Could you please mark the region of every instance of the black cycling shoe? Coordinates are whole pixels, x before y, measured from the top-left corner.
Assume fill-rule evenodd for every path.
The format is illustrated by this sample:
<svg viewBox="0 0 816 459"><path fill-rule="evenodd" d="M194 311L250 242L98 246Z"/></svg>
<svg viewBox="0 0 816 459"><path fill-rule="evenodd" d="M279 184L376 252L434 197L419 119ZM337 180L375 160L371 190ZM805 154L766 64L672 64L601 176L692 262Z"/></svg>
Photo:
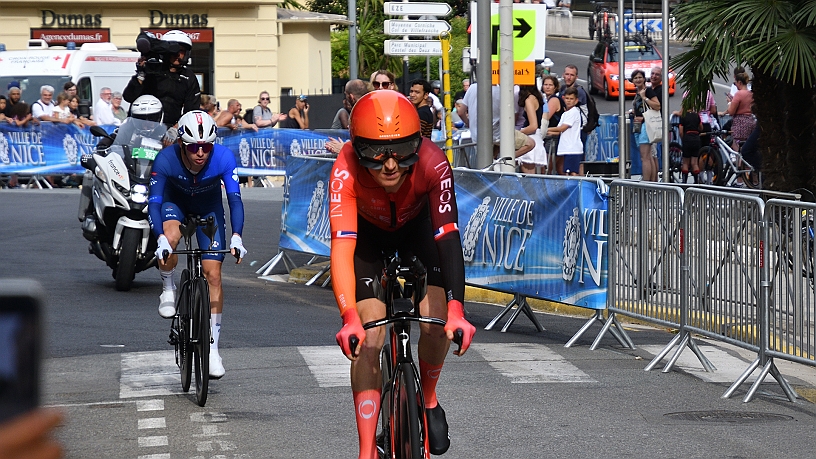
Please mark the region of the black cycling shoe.
<svg viewBox="0 0 816 459"><path fill-rule="evenodd" d="M448 432L448 425L445 413L440 404L435 407L430 409L426 409L427 427L430 452L434 455L442 455L449 449L450 443L450 438Z"/></svg>

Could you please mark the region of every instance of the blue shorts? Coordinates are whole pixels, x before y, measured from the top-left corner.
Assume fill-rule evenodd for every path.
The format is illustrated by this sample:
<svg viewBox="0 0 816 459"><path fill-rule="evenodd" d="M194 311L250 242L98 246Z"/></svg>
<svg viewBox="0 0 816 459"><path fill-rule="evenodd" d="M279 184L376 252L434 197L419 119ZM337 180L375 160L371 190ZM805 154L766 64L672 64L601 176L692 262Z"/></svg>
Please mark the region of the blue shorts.
<svg viewBox="0 0 816 459"><path fill-rule="evenodd" d="M648 137L646 128L645 124L646 123L642 124L640 133L635 135L637 142L638 145L646 144L650 144L652 142L650 142Z"/></svg>
<svg viewBox="0 0 816 459"><path fill-rule="evenodd" d="M214 236L214 241L212 249L217 250L226 249L225 236L226 229L223 208L207 212L199 212L197 213L201 218L214 217L216 224L216 232ZM162 222L173 220L183 222L189 213L175 203L165 201L162 205ZM195 233L199 248L210 248L210 240L204 233L200 226ZM223 261L225 257L225 253L208 253L202 255L202 259Z"/></svg>
<svg viewBox="0 0 816 459"><path fill-rule="evenodd" d="M583 154L568 154L563 156L563 168L565 173L579 173L579 169Z"/></svg>

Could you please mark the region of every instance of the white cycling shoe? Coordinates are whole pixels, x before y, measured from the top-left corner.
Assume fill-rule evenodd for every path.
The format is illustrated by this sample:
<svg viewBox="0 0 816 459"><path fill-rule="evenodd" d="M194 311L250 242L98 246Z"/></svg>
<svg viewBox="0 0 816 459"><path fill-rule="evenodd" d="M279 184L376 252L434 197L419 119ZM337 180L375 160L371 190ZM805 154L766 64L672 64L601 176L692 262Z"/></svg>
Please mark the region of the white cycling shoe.
<svg viewBox="0 0 816 459"><path fill-rule="evenodd" d="M175 304L175 290L164 290L160 296L160 304L158 310L161 317L166 318L172 318L176 315Z"/></svg>
<svg viewBox="0 0 816 459"><path fill-rule="evenodd" d="M209 356L209 375L211 379L219 379L225 375L225 369L222 363L222 359L216 350L215 353L211 348Z"/></svg>

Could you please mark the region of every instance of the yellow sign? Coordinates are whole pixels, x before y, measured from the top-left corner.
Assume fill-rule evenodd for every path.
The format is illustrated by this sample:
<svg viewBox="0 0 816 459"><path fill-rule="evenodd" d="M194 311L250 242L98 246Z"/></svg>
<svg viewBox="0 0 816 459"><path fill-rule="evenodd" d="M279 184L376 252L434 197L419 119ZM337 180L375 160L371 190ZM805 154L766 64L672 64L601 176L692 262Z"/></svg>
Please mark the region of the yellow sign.
<svg viewBox="0 0 816 459"><path fill-rule="evenodd" d="M531 61L514 61L514 85L535 85L535 62ZM499 65L499 61L492 61L492 84L500 84Z"/></svg>

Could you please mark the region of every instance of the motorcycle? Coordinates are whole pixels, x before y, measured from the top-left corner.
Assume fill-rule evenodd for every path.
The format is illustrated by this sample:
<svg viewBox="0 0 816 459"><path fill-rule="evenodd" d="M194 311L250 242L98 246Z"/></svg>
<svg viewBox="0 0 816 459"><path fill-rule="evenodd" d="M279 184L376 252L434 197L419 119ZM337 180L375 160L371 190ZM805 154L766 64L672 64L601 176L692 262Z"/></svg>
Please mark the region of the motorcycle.
<svg viewBox="0 0 816 459"><path fill-rule="evenodd" d="M165 124L129 117L112 137L99 126L91 126L91 134L101 138L92 157L83 158L83 165L88 169L85 173L78 217L82 223L83 236L90 241L89 251L111 267L117 291L129 291L136 273L156 266L155 252L157 243L148 221L148 188L153 161L163 147L162 140L167 130Z"/></svg>

